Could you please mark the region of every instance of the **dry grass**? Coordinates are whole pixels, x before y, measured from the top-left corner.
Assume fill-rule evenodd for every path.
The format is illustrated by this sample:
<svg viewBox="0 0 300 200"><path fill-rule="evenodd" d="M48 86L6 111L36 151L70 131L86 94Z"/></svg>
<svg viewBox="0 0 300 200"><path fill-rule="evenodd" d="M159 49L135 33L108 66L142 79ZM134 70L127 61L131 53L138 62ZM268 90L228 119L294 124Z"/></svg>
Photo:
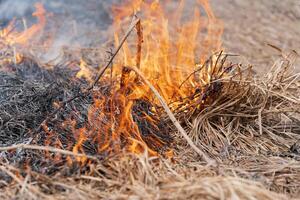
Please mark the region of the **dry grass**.
<svg viewBox="0 0 300 200"><path fill-rule="evenodd" d="M179 133L174 133L175 141L173 145L174 155L171 159L160 157L148 157L147 153L140 155L135 155L124 152L108 156L104 161L97 161L90 165L87 169L68 176L64 173L57 173L52 177L29 170L19 170L4 162L0 166L1 173L10 178L11 182L0 181L1 199L130 199L284 199L297 198L300 194L300 147L296 145L300 138L300 120L299 113L300 101L299 97L300 91L299 74L294 74L290 71L294 58L294 54L289 54L278 61L265 77L256 77L249 75L247 69L231 76L213 80L224 85L223 89L216 94L217 98L202 110L195 109L190 112L178 112L176 116L182 123L195 144L218 162L217 166L207 166L198 154L189 146Z"/></svg>

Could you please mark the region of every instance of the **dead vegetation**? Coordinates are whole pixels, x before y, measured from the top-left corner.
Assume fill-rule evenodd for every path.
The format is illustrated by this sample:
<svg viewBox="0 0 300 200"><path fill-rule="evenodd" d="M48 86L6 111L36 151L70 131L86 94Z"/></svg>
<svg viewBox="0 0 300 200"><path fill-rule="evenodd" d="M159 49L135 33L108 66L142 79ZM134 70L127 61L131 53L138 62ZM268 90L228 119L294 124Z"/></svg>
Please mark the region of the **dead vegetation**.
<svg viewBox="0 0 300 200"><path fill-rule="evenodd" d="M149 157L148 153L136 154L127 153L122 151L116 154L108 154L104 157L84 156L92 160L85 167L75 164L71 167L62 160L53 166L53 160L59 153L61 158L65 156L81 156L69 151L29 145L1 148L1 194L3 199L9 199L13 197L31 199L39 198L60 199L68 198L81 199L91 198L128 199L175 199L191 198L222 199L281 199L299 196L300 170L299 137L299 74L293 74L291 70L294 54L289 54L274 64L270 72L263 77L254 77L247 69L243 69L237 64L229 75L215 78L203 90L209 93L202 107L197 107L197 102L204 100L203 93L196 94L191 98L182 100L180 110L172 111L196 146L217 161L217 165L211 166L206 165L201 158L187 143L180 133L176 131L165 113L161 115L172 128L173 143L168 145L172 150L174 155L170 158L158 157ZM2 130L6 130L9 121L12 127L17 120L28 119L16 113L19 117L4 121L5 113L2 109ZM23 88L23 93L28 86L15 79L6 82L6 88L13 83ZM15 139L6 135L1 137L2 144L10 145ZM46 92L46 96L57 95L48 92L47 88L39 84L39 88L34 90ZM27 100L31 100L34 105L40 108L45 106L32 101L30 95L25 95ZM40 161L49 159L48 164L42 167ZM30 160L40 160L30 167ZM49 157L43 157L45 151L53 155ZM39 97L39 92L34 94L37 99L49 100ZM217 66L224 67L221 61ZM16 96L13 92L9 99ZM17 160L18 156L26 159ZM10 138L10 142L3 140ZM35 84L30 84L32 89ZM11 104L16 105L14 100ZM48 170L52 167L54 171ZM5 103L9 104L6 98Z"/></svg>
<svg viewBox="0 0 300 200"><path fill-rule="evenodd" d="M96 74L91 75L93 82L88 81L86 77L77 77L79 60L72 61L69 56L62 62L47 68L33 58L22 56L19 61L12 52L13 61L7 62L7 57L2 58L0 103L0 195L1 199L128 199L282 199L297 198L300 194L300 114L300 88L299 75L292 72L292 66L297 55L293 52L282 56L264 76L258 77L252 74L252 68L230 62L230 55L221 51L211 56L190 74L185 74L184 80L178 85L171 85L174 89L171 97L167 99L164 88L146 76L141 69L142 45L142 28L139 19L134 18L128 30L105 66ZM137 26L138 39L135 66L124 66L113 72L112 63L132 31ZM121 73L114 80L113 76L115 72ZM11 52L9 47L3 51Z"/></svg>

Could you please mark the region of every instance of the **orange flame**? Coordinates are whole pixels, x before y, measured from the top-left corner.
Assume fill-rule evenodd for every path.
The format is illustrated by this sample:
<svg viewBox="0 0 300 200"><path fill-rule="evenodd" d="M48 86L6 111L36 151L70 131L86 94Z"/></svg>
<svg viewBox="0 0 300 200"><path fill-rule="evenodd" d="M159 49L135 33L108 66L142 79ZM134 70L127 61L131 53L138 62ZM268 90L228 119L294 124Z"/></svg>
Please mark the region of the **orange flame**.
<svg viewBox="0 0 300 200"><path fill-rule="evenodd" d="M114 70L114 79L120 78L120 83L119 87L115 86L111 97L107 98L100 95L94 99L95 103L89 110L89 123L95 125L91 127L85 127L81 130L98 142L99 146L98 151L100 152L120 149L124 140L128 151L135 153L141 153L146 149L152 155L158 155L155 149L159 149L164 145L163 141L156 137L145 140L145 136L140 131L138 126L135 122L132 114L134 106L137 100L144 99L156 103L155 97L149 92L149 88L144 85L139 83L137 77L124 66L138 66L145 76L159 91L168 103L184 98L190 95L198 88L210 81L209 72L201 74L198 80L191 78L183 87L181 84L187 77L199 67L210 54L220 50L221 46L222 24L214 15L210 6L208 0L198 0L194 8L192 17L188 19L183 19L183 13L185 9L185 0L180 1L177 8L170 12L166 7L170 2L161 3L157 0L152 2L140 0L133 0L126 4L113 8L114 21L113 25L116 32L114 35L115 41L115 46L119 45L119 35L125 23L129 23L129 16L135 13L139 14L141 18L142 34L143 39L142 50L142 54L136 57L134 52L136 41L129 40L125 42L119 55L119 60L115 63ZM83 64L78 76L90 76ZM146 115L147 121L156 124L158 120ZM206 16L200 12L200 6L205 10ZM167 151L165 155L170 156L172 151ZM172 103L172 108L176 109L176 104ZM140 28L137 32L141 32ZM140 62L136 60L140 58ZM105 107L109 107L108 111Z"/></svg>
<svg viewBox="0 0 300 200"><path fill-rule="evenodd" d="M141 83L136 75L125 67L128 66L137 66L148 80L152 83L170 105L171 109L175 109L179 105L174 102L189 96L204 85L210 82L209 72L211 68L207 69L206 73L202 73L197 77L186 78L200 66L209 55L221 49L221 37L223 29L221 22L217 19L212 10L208 0L195 0L195 6L186 7L186 0L180 0L176 9L170 9L175 2L169 0L163 1L155 0L151 1L139 0L131 0L120 6L111 8L114 18L113 26L115 31L114 38L116 47L120 44L119 34L123 32L122 27L130 22L130 16L137 14L141 19L141 25L138 29L138 34L142 35L139 41L142 51L136 57L136 39L130 38L124 43L122 50L118 55L118 60L114 60L112 79L120 80L120 84L113 84L109 95L94 91L94 102L88 111L88 121L84 127L76 129L75 124L71 119L65 123L72 127L76 142L73 147L67 147L72 149L74 153L84 153L84 143L88 140L96 143L98 153L115 151L119 151L124 147L129 151L135 153L141 153L146 150L151 155L158 155L157 151L165 145L165 141L155 136L143 135L133 116L133 108L138 100L146 100L154 105L158 103L156 99L150 92L149 88ZM41 3L36 5L36 12L32 15L38 18L38 23L21 32L14 31L14 21L5 29L0 32L0 37L5 40L8 45L15 45L25 46L35 37L43 31L46 24L46 12ZM83 60L80 61L80 70L75 77L91 81L94 73ZM139 117L144 119L159 132L157 124L158 119L143 112ZM85 164L87 158L78 156L77 161ZM192 7L192 16L184 16L185 10L189 11ZM172 151L167 151L165 156L172 157ZM156 108L149 108L152 113L157 114ZM68 162L72 163L71 158L67 157ZM55 142L57 146L62 146L59 142ZM108 73L105 78L111 78Z"/></svg>
<svg viewBox="0 0 300 200"><path fill-rule="evenodd" d="M13 58L7 57L3 59L1 59L0 63L5 64L15 63L15 64L19 63L23 60L23 56L21 52L34 40L35 40L36 42L40 35L41 36L46 24L46 14L47 14L42 4L40 3L36 3L35 5L36 11L31 15L35 17L36 17L38 22L30 27L29 28L23 27L26 29L24 30L19 32L16 28L16 21L15 19L11 21L7 27L1 30L0 31L0 35L1 47L5 47L4 48L8 47L12 48L13 54Z"/></svg>
<svg viewBox="0 0 300 200"><path fill-rule="evenodd" d="M159 91L168 103L184 98L190 95L198 88L210 81L209 72L201 74L198 80L191 78L182 87L181 83L204 62L208 55L220 50L221 46L222 25L220 21L215 17L209 4L208 0L198 0L195 7L193 7L193 16L187 19L183 17L183 12L189 8L185 8L185 0L181 0L175 10L167 11L167 5L172 2L166 0L164 4L157 0L151 2L140 0L133 0L123 5L113 8L114 21L113 25L116 32L114 35L115 41L115 45L118 46L120 41L119 36L123 26L129 22L129 17L136 13L141 16L141 27L138 27L137 33L142 35L143 43L138 45L138 49L142 44L142 50L141 55L134 52L136 45L136 40L129 40L125 42L119 55L119 60L114 63L113 79L120 79L120 85L112 87L111 97L101 94L95 94L94 99L94 104L90 108L88 114L88 125L78 130L74 130L77 135L77 142L73 149L74 153L83 152L82 143L89 138L98 144L98 152L111 151L119 151L124 145L129 152L138 153L144 152L146 148L150 155L157 155L157 150L165 145L164 141L155 136L151 137L146 137L140 132L138 124L133 120L133 108L138 100L145 100L156 103L155 97L151 95L149 88L139 82L138 78L129 70L125 66L133 66L137 65L146 77ZM77 77L84 77L89 81L92 74L87 67L85 62L81 61L81 70L78 72ZM144 118L155 127L157 123L156 119L145 114ZM166 151L166 156L170 157L173 151ZM206 16L200 12L201 6L205 12ZM173 103L171 108L176 109L177 104ZM151 112L157 112L153 107Z"/></svg>
<svg viewBox="0 0 300 200"><path fill-rule="evenodd" d="M35 37L40 33L41 33L44 28L46 24L46 12L42 4L41 3L37 3L35 4L36 10L32 15L32 16L36 17L38 21L37 24L32 25L31 27L21 32L15 31L14 28L15 24L15 20L14 20L9 24L7 28L3 29L0 33L0 37L6 39L7 44L12 45L24 45L28 44L29 40L30 40Z"/></svg>
<svg viewBox="0 0 300 200"><path fill-rule="evenodd" d="M221 40L222 30L221 22L215 17L209 4L208 0L198 0L197 6L193 8L193 18L183 20L182 13L185 9L191 9L185 7L185 0L181 0L176 9L170 12L166 11L166 6L171 2L161 3L158 1L152 1L152 2L140 0L133 0L130 4L126 4L122 6L116 7L113 10L115 20L114 25L117 31L115 34L115 42L117 46L119 42L118 32L121 30L122 22L127 20L128 16L132 16L133 12L139 12L141 16L143 31L143 49L140 69L149 80L153 83L168 102L172 101L174 96L183 98L189 94L191 89L199 82L192 82L179 89L180 84L184 81L186 77L196 69L198 65L202 62L211 54L221 49ZM123 66L136 66L136 61L130 43L126 42L123 46L123 51L120 53L122 58L118 65L119 70ZM148 94L148 90L144 88L140 89L135 88L131 98L139 98ZM200 5L205 11L208 17L201 15L200 11ZM204 30L207 30L207 34L203 36Z"/></svg>
<svg viewBox="0 0 300 200"><path fill-rule="evenodd" d="M93 81L92 77L93 78L92 70L88 67L87 63L82 59L80 61L79 68L80 66L80 70L77 72L76 77L79 78L84 78L89 81L91 82Z"/></svg>

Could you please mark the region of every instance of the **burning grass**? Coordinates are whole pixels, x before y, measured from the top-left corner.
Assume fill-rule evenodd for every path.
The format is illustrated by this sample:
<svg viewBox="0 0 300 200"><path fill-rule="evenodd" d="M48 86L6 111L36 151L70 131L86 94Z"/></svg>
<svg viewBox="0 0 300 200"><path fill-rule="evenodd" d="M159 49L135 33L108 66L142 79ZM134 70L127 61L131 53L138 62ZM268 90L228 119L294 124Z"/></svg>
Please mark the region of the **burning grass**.
<svg viewBox="0 0 300 200"><path fill-rule="evenodd" d="M194 18L185 25L177 24L168 27L165 11L158 2L151 3L135 1L121 9L114 8L115 20L114 27L119 31L121 26L127 23L133 7L135 11L144 10L141 19L134 17L125 35L121 40L115 33L115 49L104 68L94 68L81 57L70 57L66 51L63 58L55 64L43 64L37 57L29 57L26 53L16 54L15 47L22 48L23 44L12 44L4 38L2 44L6 53L2 60L0 104L0 156L1 198L6 199L16 198L25 199L63 199L67 198L82 199L129 199L202 199L282 199L300 196L300 164L299 74L294 74L291 69L296 55L292 53L283 56L264 77L253 76L251 68L230 62L231 56L221 51L219 38L222 30L213 26L212 22L220 25L211 10L207 1L202 0L198 3L203 7L209 19L202 23L199 11L195 9ZM177 29L179 34L175 43L171 38L170 28ZM205 40L194 43L203 32L202 28L209 32ZM135 28L137 33L137 39L129 36ZM176 11L181 11L184 5L182 0ZM177 22L181 18L177 15L170 18ZM208 57L210 51L218 52ZM199 50L201 59L195 55ZM133 54L133 46L138 50Z"/></svg>
<svg viewBox="0 0 300 200"><path fill-rule="evenodd" d="M1 148L1 174L2 180L1 187L3 198L11 198L16 195L20 198L47 198L64 199L65 197L78 199L91 198L115 198L120 199L131 198L162 199L185 198L232 199L230 198L249 199L253 198L262 199L280 199L299 196L299 165L300 157L297 142L300 138L299 133L299 82L298 75L289 72L292 60L291 55L277 62L269 73L263 77L255 77L247 70L242 70L237 66L230 76L213 80L211 84L207 86L202 90L208 92L208 98L202 106L197 108L194 104L204 100L204 92L180 101L181 109L173 112L176 117L197 146L209 156L217 161L217 166L207 166L202 159L178 132L166 114L160 113L159 118L170 130L166 133L172 140L165 145L174 152L171 157L158 156L150 156L146 150L143 154L129 153L126 150L108 154L99 154L91 141L84 144L84 154L79 155L65 148L53 148L56 141L47 146L42 136L46 133L44 129L39 134L34 145L26 144L27 139L23 134L18 135L20 145ZM56 86L62 90L55 89L56 85L50 84L46 87L40 84L34 84L27 79L30 86L22 81L23 73L17 74L13 77L9 74L3 73L6 86L13 85L20 86L18 92L13 93L17 87L7 87L5 103L10 106L8 110L1 111L2 127L14 134L24 132L33 127L25 127L29 125L37 127L53 109L51 102L57 98L66 93L74 93L76 86ZM56 119L48 122L54 137L62 138L70 137L70 134L57 131L54 124L64 123L63 119ZM69 104L57 118L74 114L74 109ZM15 137L6 135L1 137L3 144L8 145L16 141ZM70 145L70 140L74 141L73 146L79 143L73 135L73 139L60 140L62 146ZM143 112L145 102L138 102L137 112ZM152 128L147 126L137 116L136 120L141 128ZM41 70L45 73L55 73L56 80L59 80L56 70ZM84 107L82 99L74 103L74 107ZM11 119L4 121L4 116L8 115L9 110ZM72 165L68 164L68 158L72 159ZM43 110L34 113L37 107ZM29 113L33 116L28 123ZM94 104L87 100L86 105ZM67 81L66 76L61 80ZM15 97L18 101L14 100L10 97ZM141 133L148 132L142 129ZM30 66L27 62L24 66ZM30 95L34 89L34 95ZM25 114L16 113L21 111ZM104 91L110 87L106 86ZM40 98L44 96L49 98Z"/></svg>

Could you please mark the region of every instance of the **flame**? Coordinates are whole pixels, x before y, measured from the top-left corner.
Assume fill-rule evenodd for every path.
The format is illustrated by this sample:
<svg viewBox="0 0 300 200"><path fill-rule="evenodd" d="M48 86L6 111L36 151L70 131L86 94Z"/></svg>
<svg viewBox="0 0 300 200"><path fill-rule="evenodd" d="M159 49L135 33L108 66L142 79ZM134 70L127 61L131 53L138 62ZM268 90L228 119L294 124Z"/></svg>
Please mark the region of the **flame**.
<svg viewBox="0 0 300 200"><path fill-rule="evenodd" d="M155 87L174 111L180 105L176 102L195 93L195 91L211 81L212 66L198 76L187 77L202 65L208 56L221 49L222 23L213 13L208 0L195 0L195 6L186 7L186 1L182 0L177 3L177 8L170 9L175 2L168 0L164 1L154 0L150 1L140 0L126 0L124 4L112 7L112 12L114 19L113 25L115 46L119 46L121 34L125 25L130 23L131 16L136 13L141 19L141 23L137 28L138 38L138 48L141 52L136 53L136 38L130 38L123 44L122 49L114 63L112 74L106 74L103 80L112 80L110 91L106 93L100 91L93 91L93 104L89 107L87 124L76 130L76 122L69 119L61 125L67 130L69 126L76 142L65 147L76 153L86 154L85 143L90 142L96 144L96 149L98 153L119 151L124 148L132 153L141 153L146 150L150 155L156 156L161 149L166 145L166 140L154 132L161 132L159 125L159 110L155 106L159 104L155 97L151 94L150 89L141 82L136 75L125 66L136 66ZM11 22L8 27L0 32L0 37L7 46L26 46L43 32L46 24L46 12L42 5L38 3L33 16L38 19L38 23L21 32L14 30L15 21ZM82 58L79 65L80 69L76 74L76 78L84 78L88 81L93 82L94 71ZM63 148L61 142L53 138L54 133L43 127L47 136L46 145L54 145ZM141 126L152 129L152 134L143 133ZM83 164L88 161L86 157L79 157L75 160ZM174 151L168 150L164 152L167 157L172 157ZM138 114L133 111L138 104L141 108ZM66 157L67 162L72 165L72 158ZM137 121L145 121L145 125L139 125ZM15 55L16 60L21 60L21 55ZM191 16L184 16L186 9Z"/></svg>
<svg viewBox="0 0 300 200"><path fill-rule="evenodd" d="M145 76L159 91L164 98L170 105L172 109L176 109L176 103L170 104L175 101L190 96L197 89L210 82L209 71L200 75L199 79L195 78L186 79L188 75L194 72L206 59L210 55L221 49L221 38L223 30L221 21L216 18L211 8L208 0L198 0L193 8L193 16L187 19L183 17L183 13L186 9L186 0L181 0L175 10L168 11L167 6L173 1L153 1L133 0L121 6L113 7L115 37L115 46L119 45L120 38L119 33L125 23L131 20L127 17L137 14L141 17L141 22L143 38L141 60L137 62L135 55L135 41L126 41L119 56L120 58L114 69L123 69L120 71L115 70L115 76L122 75L121 80L121 89L127 88L131 92L121 98L124 104L124 108L120 126L121 131L130 130L127 134L127 137L132 138L144 145L146 145L143 139L140 135L138 128L127 129L135 124L132 118L132 111L134 102L139 99L146 99L149 101L158 103L152 95L147 86L138 83L137 77L126 71L123 66L138 66ZM133 142L129 149L133 152L141 151L136 142ZM201 14L201 7L206 12ZM180 85L185 81L185 85ZM162 145L160 140L158 145Z"/></svg>
<svg viewBox="0 0 300 200"><path fill-rule="evenodd" d="M25 30L21 31L16 30L16 19L12 20L7 27L1 30L0 31L0 36L1 46L4 50L8 47L12 49L12 56L10 57L8 56L3 59L2 58L0 62L1 64L20 63L23 59L23 55L21 52L24 50L28 51L27 47L32 44L33 41L37 41L38 39L42 34L47 22L46 18L47 14L47 13L42 4L40 3L36 3L35 6L36 10L32 15L32 16L37 18L37 23L28 28L24 25L24 29Z"/></svg>
<svg viewBox="0 0 300 200"><path fill-rule="evenodd" d="M214 15L210 6L208 0L198 0L190 18L183 17L183 12L187 9L185 0L181 0L175 10L167 11L167 5L172 1L155 1L132 0L120 6L113 6L112 11L114 18L113 26L115 31L114 38L116 47L120 42L120 34L125 24L130 24L130 16L137 13L141 18L141 25L136 29L139 36L138 47L142 50L140 54L136 52L136 39L132 38L127 40L124 44L113 67L113 74L107 74L106 78L112 78L121 82L112 86L110 94L94 93L94 103L88 110L88 124L78 130L74 129L77 141L73 149L75 153L84 153L82 146L85 141L90 140L98 144L98 153L118 151L125 147L130 153L141 153L146 150L150 155L156 156L160 150L166 143L163 139L155 135L149 136L141 131L133 113L134 107L141 100L158 104L148 87L141 83L136 75L125 66L138 66L145 76L158 90L174 110L178 106L176 100L184 98L194 93L196 89L201 87L210 81L209 70L196 77L186 80L189 74L193 73L204 61L209 55L221 49L222 24ZM147 126L151 126L155 131L160 131L157 125L159 120L154 117L157 110L153 106L147 111L155 114L150 116L147 112L140 115L140 120L147 120ZM80 66L80 70L76 75L91 81L92 73L82 59ZM172 157L173 151L167 149L165 156ZM78 158L81 163L86 161L85 158ZM206 12L201 14L201 7ZM182 85L185 80L186 84Z"/></svg>
<svg viewBox="0 0 300 200"><path fill-rule="evenodd" d="M5 29L1 30L0 35L0 37L5 39L7 45L27 45L30 40L38 36L38 34L42 32L46 24L46 11L41 3L36 3L35 6L36 10L32 15L32 16L37 18L38 22L34 24L29 28L21 32L14 30L15 26L15 20L12 21Z"/></svg>
<svg viewBox="0 0 300 200"><path fill-rule="evenodd" d="M185 80L187 76L191 73L211 54L221 49L221 41L222 29L221 22L215 17L209 4L208 0L198 0L197 5L193 11L193 18L182 20L182 13L185 8L185 0L181 0L176 10L172 10L174 14L167 12L165 8L170 2L161 3L161 1L151 1L153 2L139 0L135 0L130 3L113 9L114 17L115 21L114 24L116 32L115 35L115 44L118 45L119 41L119 37L118 33L122 26L122 21L126 21L128 16L132 16L132 13L139 12L142 16L143 38L143 46L142 59L140 65L140 69L144 74L156 87L169 103L175 95L179 98L183 98L189 95L191 88L194 88L199 82L190 80L190 83L179 89L180 84ZM117 68L124 66L136 66L133 49L127 41L124 45L121 55L122 58ZM131 97L136 98L147 95L149 90L144 89L135 89ZM205 10L207 17L201 15L200 6ZM204 30L207 30L207 35L202 38Z"/></svg>
<svg viewBox="0 0 300 200"><path fill-rule="evenodd" d="M133 0L123 5L111 8L114 18L113 26L115 31L114 37L116 46L120 45L120 34L125 24L130 23L130 16L137 13L141 18L141 24L136 28L139 36L137 48L143 50L139 53L135 52L136 46L136 39L132 38L127 40L124 44L113 67L113 75L109 74L103 78L112 78L121 82L112 86L110 94L94 93L94 103L88 110L88 124L79 130L73 129L78 140L73 149L75 153L84 153L82 145L87 139L97 143L99 153L105 152L118 151L124 147L131 153L141 153L146 150L150 155L156 156L166 143L163 139L153 134L149 136L141 131L139 125L134 119L134 107L142 100L158 104L147 86L141 83L136 75L125 66L137 66L151 83L155 86L170 105L172 109L176 109L178 105L172 102L186 97L194 93L196 89L201 87L211 80L209 69L198 77L186 80L188 76L198 68L210 54L220 50L221 46L222 24L214 15L210 6L208 0L199 0L193 8L193 15L188 18L183 17L186 4L185 0L180 1L177 8L171 11L166 10L170 1L153 1ZM147 120L146 126L151 126L154 131L160 131L157 125L159 120L154 117L158 112L153 106L147 110L154 115L145 112L141 114L139 120ZM76 75L91 81L92 73L83 59L80 65L80 70ZM173 152L167 149L165 156L172 157ZM86 158L80 158L79 162L84 162ZM201 6L205 13L200 12ZM182 85L185 80L186 84Z"/></svg>
<svg viewBox="0 0 300 200"><path fill-rule="evenodd" d="M84 153L84 151L82 147L84 142L86 141L86 137L83 129L80 129L79 132L79 137L77 138L77 142L73 148L73 152L76 154L80 152ZM76 158L78 162L83 163L84 163L88 160L87 159L84 155L83 157L78 157Z"/></svg>
<svg viewBox="0 0 300 200"><path fill-rule="evenodd" d="M79 78L85 78L87 81L92 82L93 80L93 76L92 71L88 66L86 62L82 59L80 61L79 68L80 66L80 70L77 72L76 77Z"/></svg>

